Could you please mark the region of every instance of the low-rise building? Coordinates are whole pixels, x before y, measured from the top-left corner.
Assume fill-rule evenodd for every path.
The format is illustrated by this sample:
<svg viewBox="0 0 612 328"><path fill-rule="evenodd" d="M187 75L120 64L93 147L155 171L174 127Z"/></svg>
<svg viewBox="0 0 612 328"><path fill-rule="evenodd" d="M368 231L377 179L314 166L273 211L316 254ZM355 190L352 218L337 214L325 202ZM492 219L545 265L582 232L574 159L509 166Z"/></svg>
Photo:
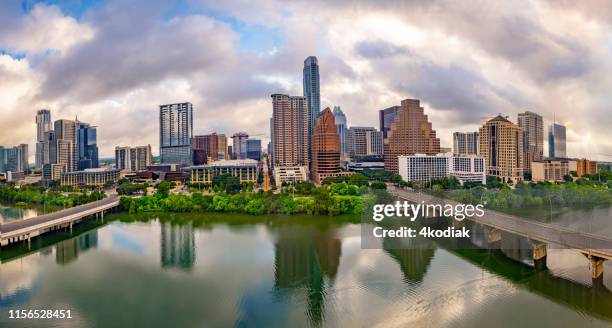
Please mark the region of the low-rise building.
<svg viewBox="0 0 612 328"><path fill-rule="evenodd" d="M586 159L577 159L576 162L576 172L578 177L581 177L585 175L585 174L592 175L597 173L597 162Z"/></svg>
<svg viewBox="0 0 612 328"><path fill-rule="evenodd" d="M285 182L293 182L308 181L308 166L278 166L274 168L274 174L275 182L277 186L281 186Z"/></svg>
<svg viewBox="0 0 612 328"><path fill-rule="evenodd" d="M120 176L120 169L98 168L95 169L87 169L82 171L66 172L62 172L61 175L60 182L61 186L69 186L76 189L87 188L96 188L103 187L108 181L117 181Z"/></svg>
<svg viewBox="0 0 612 328"><path fill-rule="evenodd" d="M536 161L532 161L531 166L532 177L532 181L537 182L542 182L546 181L551 182L560 182L564 181L564 177L569 174L569 161L565 160L557 160L547 159L549 160Z"/></svg>
<svg viewBox="0 0 612 328"><path fill-rule="evenodd" d="M194 166L190 167L191 175L191 183L196 184L212 184L213 177L217 175L228 174L239 178L240 183L256 183L259 175L259 170L258 161L250 159L241 159L239 160L219 160L206 165Z"/></svg>
<svg viewBox="0 0 612 328"><path fill-rule="evenodd" d="M404 181L419 181L426 182L436 178L447 177L453 176L457 178L462 184L467 181L476 182L486 184L486 171L483 157L473 156L454 156L450 153L432 155L418 154L406 156L399 156L398 161L399 173Z"/></svg>
<svg viewBox="0 0 612 328"><path fill-rule="evenodd" d="M61 179L61 174L63 171L64 166L59 164L44 164L42 168L42 180L45 182L57 181Z"/></svg>

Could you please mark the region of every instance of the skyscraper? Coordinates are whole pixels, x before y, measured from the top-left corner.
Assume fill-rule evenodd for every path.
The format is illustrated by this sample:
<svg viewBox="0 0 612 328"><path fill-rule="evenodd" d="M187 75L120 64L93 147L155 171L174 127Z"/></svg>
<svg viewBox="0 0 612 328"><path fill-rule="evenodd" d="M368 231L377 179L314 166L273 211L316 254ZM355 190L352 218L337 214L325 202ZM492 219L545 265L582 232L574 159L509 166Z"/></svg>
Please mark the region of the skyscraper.
<svg viewBox="0 0 612 328"><path fill-rule="evenodd" d="M377 140L368 140L372 138L372 133L374 133L374 138L379 136L375 133L379 132L373 127L359 127L351 126L347 131L347 135L346 139L347 143L347 149L348 153L351 158L357 158L359 157L375 155L368 152L368 144L370 144L371 151L376 150L376 144ZM380 153L376 155L383 155L382 154L382 149L380 149Z"/></svg>
<svg viewBox="0 0 612 328"><path fill-rule="evenodd" d="M339 106L335 106L332 113L333 113L335 122L339 136L340 140L340 151L341 157L348 157L347 144L346 136L347 130L347 120L346 116Z"/></svg>
<svg viewBox="0 0 612 328"><path fill-rule="evenodd" d="M160 152L162 164L192 164L192 148L193 126L193 107L191 103L179 103L175 104L160 105Z"/></svg>
<svg viewBox="0 0 612 328"><path fill-rule="evenodd" d="M194 153L194 165L202 165L217 160L219 151L218 147L219 145L218 135L214 132L210 134L198 136L194 136L192 146Z"/></svg>
<svg viewBox="0 0 612 328"><path fill-rule="evenodd" d="M518 114L518 126L523 130L523 151L524 169L527 171L531 171L531 163L534 161L539 161L543 160L543 141L544 137L543 132L543 121L542 116L527 110L526 112Z"/></svg>
<svg viewBox="0 0 612 328"><path fill-rule="evenodd" d="M62 119L54 122L54 128L56 144L56 164L60 164L62 166L63 172L72 172L78 170L77 132L79 125L78 120L68 120Z"/></svg>
<svg viewBox="0 0 612 328"><path fill-rule="evenodd" d="M463 156L468 155L478 155L478 132L453 132L453 154Z"/></svg>
<svg viewBox="0 0 612 328"><path fill-rule="evenodd" d="M240 148L241 150L241 154L240 159L251 159L259 161L261 160L261 140L257 139L253 139L249 138L249 139L242 140Z"/></svg>
<svg viewBox="0 0 612 328"><path fill-rule="evenodd" d="M515 182L523 179L524 162L523 159L523 143L522 129L504 117L500 115L485 123L479 130L479 155L485 159L485 164L488 175L495 176L500 178L505 181L511 181Z"/></svg>
<svg viewBox="0 0 612 328"><path fill-rule="evenodd" d="M222 159L229 159L228 147L227 140L227 136L224 134L219 134L217 137L218 143L217 150L218 148L218 153L217 158L221 160Z"/></svg>
<svg viewBox="0 0 612 328"><path fill-rule="evenodd" d="M307 101L306 97L295 96L291 96L280 94L272 94L273 113L271 125L274 166L303 166L308 165L308 130Z"/></svg>
<svg viewBox="0 0 612 328"><path fill-rule="evenodd" d="M146 146L128 147L121 147L119 146L115 148L115 158L116 168L120 170L131 172L139 172L144 171L152 164L152 160L151 145Z"/></svg>
<svg viewBox="0 0 612 328"><path fill-rule="evenodd" d="M432 129L432 125L428 120L428 116L424 114L424 108L420 106L420 101L416 99L406 99L401 102L401 107L397 110L396 116L390 126L387 133L387 137L384 141L384 150L385 170L398 173L398 156L405 155L423 154L434 155L440 152L440 142L436 135L436 131Z"/></svg>
<svg viewBox="0 0 612 328"><path fill-rule="evenodd" d="M48 151L48 147L49 146L45 147L45 142L47 134L51 129L51 116L50 111L46 109L38 110L36 117L37 131L37 138L35 158L35 166L36 170L41 170L43 165L49 163L44 161L46 157L48 160L48 152L45 156L45 152Z"/></svg>
<svg viewBox="0 0 612 328"><path fill-rule="evenodd" d="M340 161L340 142L339 137L332 112L328 107L321 114L317 120L313 131L312 144L312 156L311 175L313 180L316 184L320 184L325 178L336 176L341 172Z"/></svg>
<svg viewBox="0 0 612 328"><path fill-rule="evenodd" d="M237 132L232 136L233 142L233 157L236 159L245 159L241 157L243 153L241 146L243 141L248 139L249 135L245 132Z"/></svg>
<svg viewBox="0 0 612 328"><path fill-rule="evenodd" d="M320 111L320 80L318 60L316 56L309 56L304 60L303 77L303 94L307 101L307 135L308 157L310 160L311 156L311 139L315 123Z"/></svg>
<svg viewBox="0 0 612 328"><path fill-rule="evenodd" d="M391 125L395 119L399 110L400 110L400 106L396 105L379 111L379 118L380 130L383 134L383 138L386 139Z"/></svg>
<svg viewBox="0 0 612 328"><path fill-rule="evenodd" d="M549 126L548 131L549 157L552 158L567 158L566 147L566 130L565 126L555 123L554 123Z"/></svg>
<svg viewBox="0 0 612 328"><path fill-rule="evenodd" d="M97 139L97 128L88 124L79 122L77 134L78 163L78 170L82 170L94 168L98 168L99 166Z"/></svg>

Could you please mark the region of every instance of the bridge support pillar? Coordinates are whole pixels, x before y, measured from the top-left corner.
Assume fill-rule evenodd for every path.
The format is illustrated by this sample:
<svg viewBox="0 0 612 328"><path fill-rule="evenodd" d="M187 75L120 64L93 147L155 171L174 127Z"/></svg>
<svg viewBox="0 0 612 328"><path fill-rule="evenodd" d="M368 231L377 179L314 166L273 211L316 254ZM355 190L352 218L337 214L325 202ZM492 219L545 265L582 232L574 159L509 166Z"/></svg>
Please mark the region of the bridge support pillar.
<svg viewBox="0 0 612 328"><path fill-rule="evenodd" d="M28 250L32 249L31 248L31 239L29 235L28 236L27 240L28 242Z"/></svg>
<svg viewBox="0 0 612 328"><path fill-rule="evenodd" d="M72 235L73 228L73 224L74 223L70 222L70 232Z"/></svg>
<svg viewBox="0 0 612 328"><path fill-rule="evenodd" d="M589 259L590 263L591 272L593 281L596 282L603 281L604 263L606 259L591 255L585 255Z"/></svg>
<svg viewBox="0 0 612 328"><path fill-rule="evenodd" d="M495 248L499 248L501 244L502 235L500 230L493 228L489 228L485 227L487 246L490 249Z"/></svg>
<svg viewBox="0 0 612 328"><path fill-rule="evenodd" d="M536 270L546 270L547 248L545 243L535 242L533 242L533 256L534 266Z"/></svg>

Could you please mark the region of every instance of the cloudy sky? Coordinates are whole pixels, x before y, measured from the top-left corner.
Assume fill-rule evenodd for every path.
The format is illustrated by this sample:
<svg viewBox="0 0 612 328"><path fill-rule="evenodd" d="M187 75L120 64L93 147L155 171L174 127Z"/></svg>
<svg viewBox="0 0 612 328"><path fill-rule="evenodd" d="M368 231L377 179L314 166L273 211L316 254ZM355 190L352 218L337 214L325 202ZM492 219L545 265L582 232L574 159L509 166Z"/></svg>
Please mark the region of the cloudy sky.
<svg viewBox="0 0 612 328"><path fill-rule="evenodd" d="M451 132L475 130L487 118L502 112L516 122L516 114L527 109L542 114L547 125L554 119L568 127L568 154L612 161L612 139L609 130L612 125L612 2L604 0L514 1L369 1L195 0L173 1L151 0L99 0L31 1L4 0L0 2L0 146L29 143L34 150L35 129L34 118L37 108L51 108L53 119L74 118L97 125L101 155L110 157L116 145L151 144L158 153L158 105L186 101L194 103L194 133L246 131L268 140L272 93L302 94L302 69L304 57L317 55L321 68L322 107L340 105L348 117L349 125L378 126L378 111L410 97L421 99L443 145L451 147Z"/></svg>

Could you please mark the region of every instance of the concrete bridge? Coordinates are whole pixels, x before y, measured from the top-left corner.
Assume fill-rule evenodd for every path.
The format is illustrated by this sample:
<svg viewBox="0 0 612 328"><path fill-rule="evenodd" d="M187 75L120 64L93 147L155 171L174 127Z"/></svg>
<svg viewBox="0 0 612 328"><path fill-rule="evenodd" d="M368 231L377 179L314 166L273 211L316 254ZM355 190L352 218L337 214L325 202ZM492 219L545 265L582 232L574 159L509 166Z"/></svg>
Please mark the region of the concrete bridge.
<svg viewBox="0 0 612 328"><path fill-rule="evenodd" d="M603 262L612 259L612 239L592 234L575 231L555 225L532 221L522 218L485 209L485 215L481 217L474 216L465 219L482 226L479 232L484 234L484 240L489 244L497 243L503 252L510 257L524 248L525 244L520 242L519 237L527 241L530 253L536 268L546 267L547 244L553 244L582 253L590 262L592 276L593 280L603 280ZM447 204L456 205L461 203L422 193L389 187L390 193L401 199L416 203L435 204ZM459 225L463 222L453 220L453 225Z"/></svg>
<svg viewBox="0 0 612 328"><path fill-rule="evenodd" d="M65 228L72 230L72 225L77 222L89 217L98 217L103 219L105 212L119 206L119 195L112 194L101 200L51 213L32 218L0 225L0 246L5 246L9 244L21 241L27 241L29 245L32 238L48 232Z"/></svg>

